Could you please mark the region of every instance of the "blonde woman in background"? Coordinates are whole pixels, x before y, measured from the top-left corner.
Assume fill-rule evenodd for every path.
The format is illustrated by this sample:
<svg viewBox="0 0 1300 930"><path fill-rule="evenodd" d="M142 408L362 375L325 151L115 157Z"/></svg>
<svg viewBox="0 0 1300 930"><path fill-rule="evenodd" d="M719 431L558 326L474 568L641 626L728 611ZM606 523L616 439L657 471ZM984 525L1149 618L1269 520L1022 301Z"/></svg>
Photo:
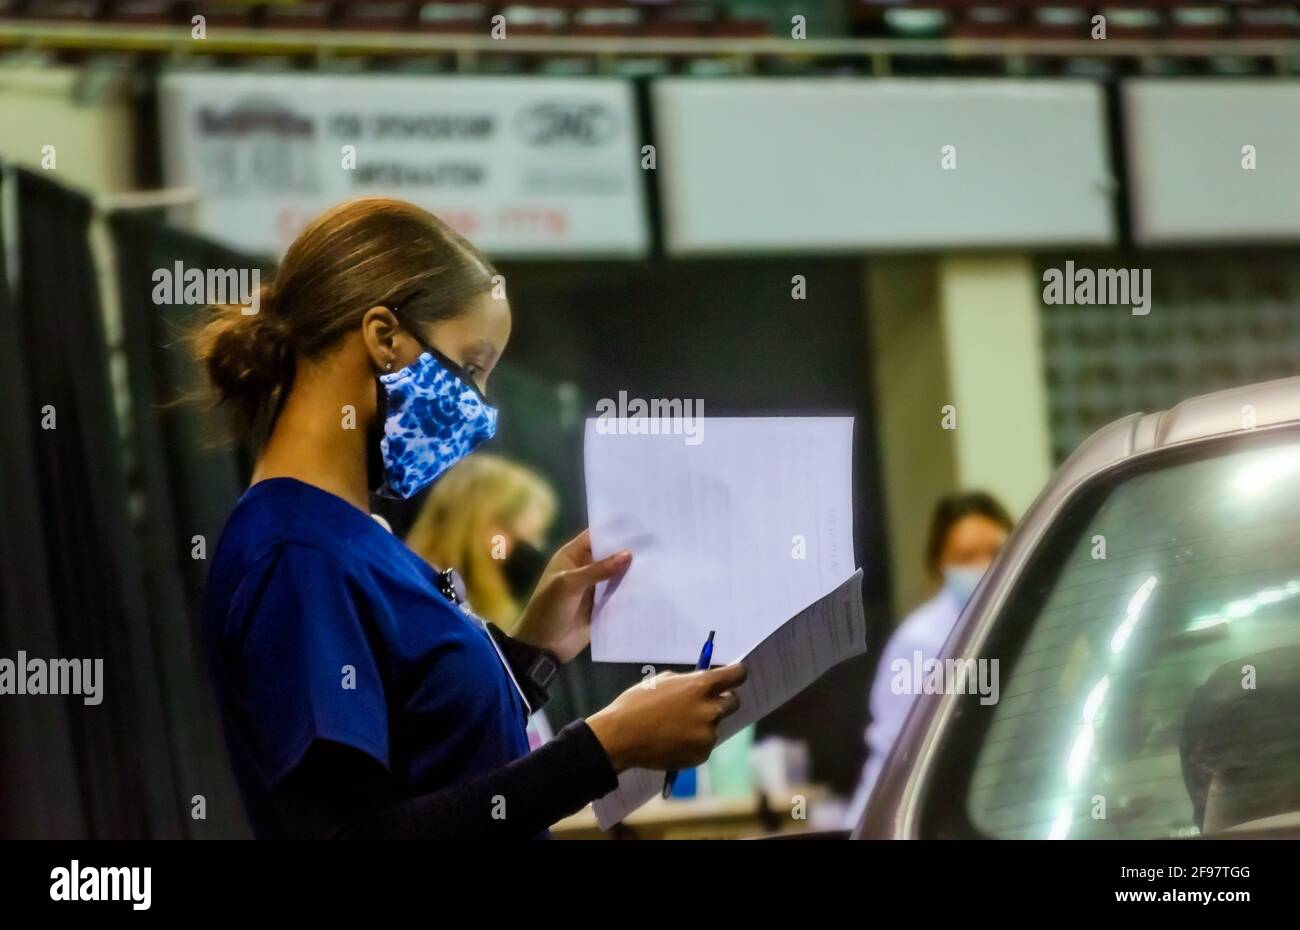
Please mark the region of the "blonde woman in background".
<svg viewBox="0 0 1300 930"><path fill-rule="evenodd" d="M467 457L450 469L433 487L407 537L407 545L437 569L454 568L464 579L468 604L474 612L507 632L513 631L523 606L546 564L546 537L557 510L556 495L547 482L532 470L501 457L482 453Z"/></svg>

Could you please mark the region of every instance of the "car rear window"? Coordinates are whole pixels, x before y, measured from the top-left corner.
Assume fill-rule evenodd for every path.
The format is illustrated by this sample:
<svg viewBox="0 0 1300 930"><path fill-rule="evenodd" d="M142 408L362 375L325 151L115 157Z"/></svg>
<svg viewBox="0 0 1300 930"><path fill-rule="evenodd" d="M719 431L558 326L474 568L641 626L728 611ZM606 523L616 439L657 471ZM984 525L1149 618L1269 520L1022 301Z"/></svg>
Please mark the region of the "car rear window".
<svg viewBox="0 0 1300 930"><path fill-rule="evenodd" d="M986 711L965 788L965 817L978 834L1011 838L1134 838L1184 836L1277 824L1291 816L1300 823L1300 440L1217 447L1216 453L1131 473L1050 531L995 628L1022 630L1012 664L1002 669L999 701Z"/></svg>

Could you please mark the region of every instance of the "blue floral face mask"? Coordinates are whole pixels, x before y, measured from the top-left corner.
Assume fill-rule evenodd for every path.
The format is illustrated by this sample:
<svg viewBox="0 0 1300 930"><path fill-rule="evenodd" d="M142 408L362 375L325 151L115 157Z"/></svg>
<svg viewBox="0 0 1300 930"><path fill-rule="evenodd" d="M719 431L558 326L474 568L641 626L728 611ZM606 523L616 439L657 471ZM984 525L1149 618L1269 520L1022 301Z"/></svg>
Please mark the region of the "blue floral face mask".
<svg viewBox="0 0 1300 930"><path fill-rule="evenodd" d="M380 443L383 477L375 492L385 497L405 499L411 497L430 484L449 468L495 434L499 411L488 404L476 386L461 374L458 366L434 350L428 348L415 362L399 371L378 376L383 424L383 433Z"/></svg>

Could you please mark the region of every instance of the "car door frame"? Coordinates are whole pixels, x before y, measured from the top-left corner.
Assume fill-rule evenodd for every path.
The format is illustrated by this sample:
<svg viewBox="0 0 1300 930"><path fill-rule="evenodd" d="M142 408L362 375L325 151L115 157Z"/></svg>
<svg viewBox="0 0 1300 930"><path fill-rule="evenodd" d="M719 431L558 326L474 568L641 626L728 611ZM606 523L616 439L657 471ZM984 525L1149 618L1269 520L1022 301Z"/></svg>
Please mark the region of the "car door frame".
<svg viewBox="0 0 1300 930"><path fill-rule="evenodd" d="M980 657L992 638L1010 600L1043 540L1052 532L1059 518L1087 495L1124 472L1146 472L1162 458L1183 458L1201 448L1231 447L1246 441L1284 441L1289 434L1300 440L1300 420L1289 420L1249 429L1214 433L1168 444L1156 442L1138 452L1140 433L1155 426L1150 421L1163 415L1134 414L1111 423L1090 438L1064 463L1014 530L1002 552L978 585L938 658ZM923 826L932 807L928 802L934 774L952 740L950 733L961 702L967 694L919 695L884 766L868 806L851 837L855 839L915 839L924 837Z"/></svg>

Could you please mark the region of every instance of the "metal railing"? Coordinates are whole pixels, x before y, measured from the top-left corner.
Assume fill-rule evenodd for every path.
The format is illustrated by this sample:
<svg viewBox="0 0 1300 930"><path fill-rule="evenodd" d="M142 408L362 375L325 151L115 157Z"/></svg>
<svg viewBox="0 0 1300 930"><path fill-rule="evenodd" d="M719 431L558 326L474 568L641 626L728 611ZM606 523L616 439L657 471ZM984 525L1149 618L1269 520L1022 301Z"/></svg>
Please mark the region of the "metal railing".
<svg viewBox="0 0 1300 930"><path fill-rule="evenodd" d="M721 57L741 61L743 70L761 58L818 59L863 63L873 72L888 71L888 62L895 58L997 59L1054 58L1147 59L1154 58L1257 58L1283 62L1300 60L1300 39L1103 39L963 38L917 39L829 38L825 39L755 38L581 37L518 35L500 39L472 34L364 32L328 29L307 30L207 27L205 39L193 39L190 26L164 26L6 21L0 23L0 49L121 51L181 56L212 54L253 55L376 56L424 54L454 56L462 70L472 70L483 55L588 56L602 62L641 57L696 58Z"/></svg>

